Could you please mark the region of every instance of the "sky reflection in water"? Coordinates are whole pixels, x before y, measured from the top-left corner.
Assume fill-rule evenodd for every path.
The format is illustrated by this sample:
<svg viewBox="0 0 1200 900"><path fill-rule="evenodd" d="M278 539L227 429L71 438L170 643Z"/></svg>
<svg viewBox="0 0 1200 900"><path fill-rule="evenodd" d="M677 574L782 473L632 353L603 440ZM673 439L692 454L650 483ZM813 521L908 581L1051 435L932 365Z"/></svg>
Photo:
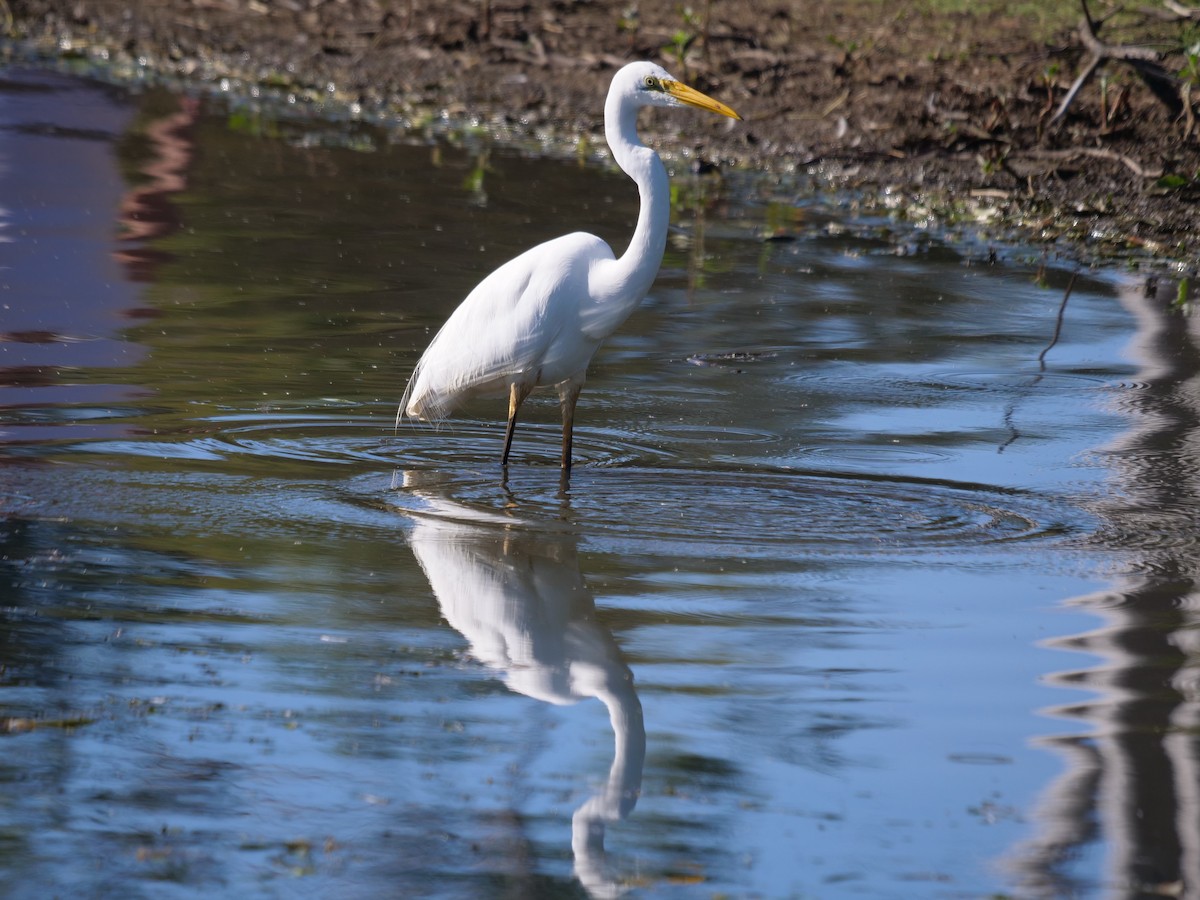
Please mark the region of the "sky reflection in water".
<svg viewBox="0 0 1200 900"><path fill-rule="evenodd" d="M637 200L620 174L486 147L392 143L369 131L319 132L156 92L132 97L53 74L8 71L0 83L4 291L0 317L0 592L1 880L18 895L311 894L325 896L941 896L1196 895L1200 853L1194 677L1196 345L1194 321L1174 307L1175 285L1049 264L1033 252L951 245L918 231L894 234L825 200L679 174L671 247L652 297L598 355L580 405L573 480L559 489L554 401L532 402L506 480L497 466L503 411L483 403L440 429L391 422L405 378L434 329L484 272L536 240L587 227L622 248Z"/></svg>

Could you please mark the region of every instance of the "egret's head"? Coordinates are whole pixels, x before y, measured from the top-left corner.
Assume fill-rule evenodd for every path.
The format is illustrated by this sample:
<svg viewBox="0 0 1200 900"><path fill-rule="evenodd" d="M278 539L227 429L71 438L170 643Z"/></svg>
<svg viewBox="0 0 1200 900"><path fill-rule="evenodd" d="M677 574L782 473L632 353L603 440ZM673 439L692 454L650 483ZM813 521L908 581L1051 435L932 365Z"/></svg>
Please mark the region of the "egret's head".
<svg viewBox="0 0 1200 900"><path fill-rule="evenodd" d="M623 67L614 78L613 87L618 87L640 106L652 106L673 107L692 106L737 119L742 119L734 110L722 103L679 81L661 67L649 62L634 62Z"/></svg>

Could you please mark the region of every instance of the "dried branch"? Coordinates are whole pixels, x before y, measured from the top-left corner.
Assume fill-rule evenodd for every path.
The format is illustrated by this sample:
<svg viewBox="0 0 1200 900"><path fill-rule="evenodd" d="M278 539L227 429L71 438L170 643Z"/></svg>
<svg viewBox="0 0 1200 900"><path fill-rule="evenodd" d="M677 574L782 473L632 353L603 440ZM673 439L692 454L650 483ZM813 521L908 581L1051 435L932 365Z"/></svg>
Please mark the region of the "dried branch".
<svg viewBox="0 0 1200 900"><path fill-rule="evenodd" d="M1049 122L1053 124L1063 117L1078 93L1091 77L1104 60L1103 56L1094 55L1087 64L1073 83Z"/></svg>
<svg viewBox="0 0 1200 900"><path fill-rule="evenodd" d="M1164 7L1180 19L1200 19L1200 8L1188 7L1182 5L1174 0L1163 0Z"/></svg>
<svg viewBox="0 0 1200 900"><path fill-rule="evenodd" d="M1081 0L1084 13L1077 30L1081 42L1091 55L1089 59L1067 92L1049 123L1054 124L1063 117L1081 89L1104 62L1111 61L1122 62L1132 67L1159 100L1175 115L1179 115L1183 109L1178 79L1165 69L1160 63L1162 55L1151 48L1123 45L1109 45L1100 40L1096 31L1098 24L1091 16L1085 0Z"/></svg>
<svg viewBox="0 0 1200 900"><path fill-rule="evenodd" d="M1147 168L1133 158L1106 148L1084 147L1076 147L1059 150L1031 150L1023 155L1036 159L1057 160L1067 161L1082 156L1119 162L1140 178L1156 179L1162 176L1162 170L1157 168Z"/></svg>

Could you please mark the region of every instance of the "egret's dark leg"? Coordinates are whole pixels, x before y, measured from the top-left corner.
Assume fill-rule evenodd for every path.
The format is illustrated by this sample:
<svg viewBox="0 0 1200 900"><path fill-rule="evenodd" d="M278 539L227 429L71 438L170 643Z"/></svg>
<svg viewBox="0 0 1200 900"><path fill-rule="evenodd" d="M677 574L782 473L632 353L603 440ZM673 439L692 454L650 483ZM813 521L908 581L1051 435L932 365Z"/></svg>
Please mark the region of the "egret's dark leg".
<svg viewBox="0 0 1200 900"><path fill-rule="evenodd" d="M518 410L531 391L531 388L518 384L512 384L510 388L508 419L503 452L501 461L503 466L507 466L509 456L514 433Z"/></svg>
<svg viewBox="0 0 1200 900"><path fill-rule="evenodd" d="M570 473L572 458L573 429L575 409L582 387L582 383L565 385L560 391L560 404L562 416L562 448L561 469L564 476Z"/></svg>

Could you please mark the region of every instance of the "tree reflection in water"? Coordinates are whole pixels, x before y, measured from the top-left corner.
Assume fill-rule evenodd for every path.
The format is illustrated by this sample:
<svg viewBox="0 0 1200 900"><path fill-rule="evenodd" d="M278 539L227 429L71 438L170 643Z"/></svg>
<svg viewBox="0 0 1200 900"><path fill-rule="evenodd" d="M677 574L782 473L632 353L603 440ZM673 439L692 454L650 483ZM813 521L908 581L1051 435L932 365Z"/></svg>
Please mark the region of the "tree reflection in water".
<svg viewBox="0 0 1200 900"><path fill-rule="evenodd" d="M1014 865L1029 896L1078 896L1098 888L1070 876L1070 862L1102 838L1110 849L1101 883L1116 896L1200 896L1200 705L1195 662L1200 645L1200 593L1195 512L1200 503L1200 335L1196 320L1178 308L1176 286L1153 282L1124 289L1121 300L1139 324L1131 351L1141 367L1136 382L1121 387L1117 402L1132 424L1121 440L1105 450L1113 488L1095 507L1104 524L1094 539L1104 552L1126 560L1108 590L1069 599L1069 605L1093 612L1103 623L1093 630L1050 640L1048 646L1091 654L1102 660L1096 666L1051 675L1052 682L1096 692L1093 698L1060 706L1050 712L1091 726L1086 731L1045 739L1067 761L1068 770L1045 790L1035 815L1038 835L1014 853Z"/></svg>

